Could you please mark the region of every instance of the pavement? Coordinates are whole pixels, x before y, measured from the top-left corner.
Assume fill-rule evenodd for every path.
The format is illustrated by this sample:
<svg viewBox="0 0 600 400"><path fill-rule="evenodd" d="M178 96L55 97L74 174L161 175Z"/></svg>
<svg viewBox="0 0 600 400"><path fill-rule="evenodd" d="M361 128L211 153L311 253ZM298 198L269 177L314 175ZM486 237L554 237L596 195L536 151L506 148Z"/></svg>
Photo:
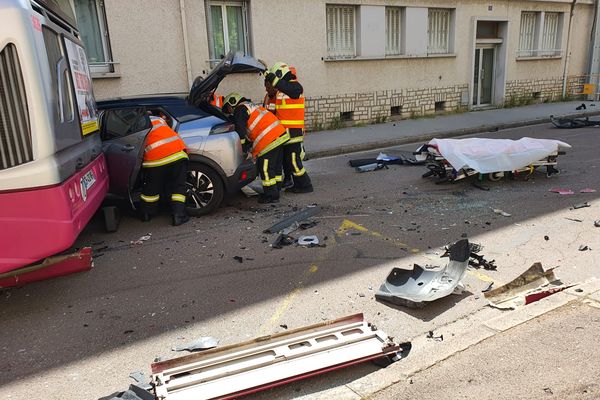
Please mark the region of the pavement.
<svg viewBox="0 0 600 400"><path fill-rule="evenodd" d="M546 103L520 107L467 112L459 114L433 116L359 127L352 127L335 130L320 131L307 134L305 140L305 147L307 154L307 158L316 158L381 148L403 144L430 140L434 138L446 138L464 135L496 131L505 129L538 124L550 122L550 116L587 117L600 115L600 103L575 101L556 103ZM586 110L575 110L582 104L586 104Z"/></svg>

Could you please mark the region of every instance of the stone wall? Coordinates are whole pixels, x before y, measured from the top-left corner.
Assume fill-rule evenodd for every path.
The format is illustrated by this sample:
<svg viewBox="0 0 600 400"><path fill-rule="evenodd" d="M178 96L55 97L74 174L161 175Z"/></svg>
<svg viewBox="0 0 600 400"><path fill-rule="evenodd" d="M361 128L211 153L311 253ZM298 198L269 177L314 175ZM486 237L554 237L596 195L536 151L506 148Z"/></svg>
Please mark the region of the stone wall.
<svg viewBox="0 0 600 400"><path fill-rule="evenodd" d="M420 89L398 89L382 91L314 97L306 99L306 125L308 130L318 130L347 125L382 122L396 118L408 118L440 112L454 111L467 105L468 97L468 84L445 87L439 87ZM438 107L436 111L436 102Z"/></svg>
<svg viewBox="0 0 600 400"><path fill-rule="evenodd" d="M548 78L529 80L520 80L508 81L506 85L506 103L521 103L526 100L530 100L533 102L538 102L557 101L561 99L563 95L563 77L554 77ZM587 76L574 75L568 77L567 84L567 97L578 97L581 93L583 89L583 84L587 82Z"/></svg>

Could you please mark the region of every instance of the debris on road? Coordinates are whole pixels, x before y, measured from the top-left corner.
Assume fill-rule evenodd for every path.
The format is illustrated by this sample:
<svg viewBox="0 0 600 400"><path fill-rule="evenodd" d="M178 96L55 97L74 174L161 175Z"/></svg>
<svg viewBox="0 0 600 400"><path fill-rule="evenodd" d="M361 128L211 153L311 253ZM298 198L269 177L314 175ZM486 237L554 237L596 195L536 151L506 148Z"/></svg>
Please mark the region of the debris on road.
<svg viewBox="0 0 600 400"><path fill-rule="evenodd" d="M284 246L288 246L295 243L296 241L294 238L288 235L282 233L278 235L278 236L275 240L271 245L271 247L276 249L280 249Z"/></svg>
<svg viewBox="0 0 600 400"><path fill-rule="evenodd" d="M544 270L541 263L536 262L528 269L512 281L495 289L485 292L484 295L491 306L501 309L515 309L520 306L526 305L572 286L563 284L560 280L555 277L554 268Z"/></svg>
<svg viewBox="0 0 600 400"><path fill-rule="evenodd" d="M319 238L315 235L307 235L305 236L300 236L297 241L297 244L301 246L312 247L325 247L325 245L319 243Z"/></svg>
<svg viewBox="0 0 600 400"><path fill-rule="evenodd" d="M553 188L549 190L549 192L556 193L563 195L572 195L576 193L574 191L570 189L558 188Z"/></svg>
<svg viewBox="0 0 600 400"><path fill-rule="evenodd" d="M454 290L465 274L470 256L470 247L467 239L462 239L449 247L449 254L450 260L446 267L437 270L425 269L415 264L412 270L394 268L380 287L375 296L377 300L388 302L399 305L414 308L422 308L429 302L452 294Z"/></svg>
<svg viewBox="0 0 600 400"><path fill-rule="evenodd" d="M397 344L386 334L366 321L361 313L340 319L275 334L228 346L151 364L152 380L156 397L164 400L183 399L237 398L249 393L253 393L308 377L368 361L385 358L393 361L405 358L407 350Z"/></svg>
<svg viewBox="0 0 600 400"><path fill-rule="evenodd" d="M596 220L595 222L594 220L594 226L596 227L600 227L600 220Z"/></svg>
<svg viewBox="0 0 600 400"><path fill-rule="evenodd" d="M356 172L368 172L383 169L389 169L389 168L385 162L377 162L375 163L359 166L355 168Z"/></svg>
<svg viewBox="0 0 600 400"><path fill-rule="evenodd" d="M596 191L595 189L589 188L585 188L580 190L580 193L595 193Z"/></svg>
<svg viewBox="0 0 600 400"><path fill-rule="evenodd" d="M488 286L484 289L483 288L482 293L488 292L488 291L492 290L492 288L494 284L494 282L490 282Z"/></svg>
<svg viewBox="0 0 600 400"><path fill-rule="evenodd" d="M239 256L235 256L232 258L240 263L243 263L244 260L243 257Z"/></svg>
<svg viewBox="0 0 600 400"><path fill-rule="evenodd" d="M134 371L129 374L129 377L136 381L136 383L143 385L149 384L150 382L150 378L146 376L143 372L139 371Z"/></svg>
<svg viewBox="0 0 600 400"><path fill-rule="evenodd" d="M478 269L483 268L486 270L492 270L494 271L498 268L495 264L495 260L487 261L484 256L479 254L479 253L483 251L483 245L476 243L469 243L469 258L469 266ZM445 252L439 257L449 257L449 246L444 248Z"/></svg>
<svg viewBox="0 0 600 400"><path fill-rule="evenodd" d="M154 395L150 392L151 386L143 387L138 386L133 384L129 386L129 389L123 392L116 392L108 396L101 398L97 400L155 400Z"/></svg>
<svg viewBox="0 0 600 400"><path fill-rule="evenodd" d="M493 212L496 214L506 217L511 217L511 214L508 213L500 209L493 209Z"/></svg>
<svg viewBox="0 0 600 400"><path fill-rule="evenodd" d="M545 235L544 238L545 241L549 241L549 236Z"/></svg>
<svg viewBox="0 0 600 400"><path fill-rule="evenodd" d="M22 286L29 283L90 270L93 266L92 257L92 247L84 247L73 253L54 256L45 259L39 263L0 274L0 288L8 288L18 286Z"/></svg>
<svg viewBox="0 0 600 400"><path fill-rule="evenodd" d="M144 244L142 243L151 239L152 233L148 233L147 235L142 236L136 240L135 241L131 241L130 244L135 245L140 245Z"/></svg>
<svg viewBox="0 0 600 400"><path fill-rule="evenodd" d="M320 213L321 209L317 205L312 207L308 207L286 218L281 220L269 228L265 229L262 233L277 233L290 226L295 222L299 222L314 216Z"/></svg>
<svg viewBox="0 0 600 400"><path fill-rule="evenodd" d="M586 127L590 127L600 125L600 121L591 120L587 117L582 118L566 117L558 118L551 115L550 118L552 123L556 128L563 129L574 129Z"/></svg>
<svg viewBox="0 0 600 400"><path fill-rule="evenodd" d="M443 341L444 339L443 335L435 336L433 331L428 331L427 335L426 336L427 339L432 339L438 341Z"/></svg>
<svg viewBox="0 0 600 400"><path fill-rule="evenodd" d="M200 338L188 343L181 346L176 346L172 347L172 351L186 351L193 352L199 350L205 350L217 347L218 343L218 339L211 337L200 337Z"/></svg>
<svg viewBox="0 0 600 400"><path fill-rule="evenodd" d="M484 186L476 182L474 182L473 181L472 186L474 186L474 187L484 191L490 191L490 188L486 186Z"/></svg>
<svg viewBox="0 0 600 400"><path fill-rule="evenodd" d="M583 220L574 218L571 218L565 217L565 219L575 222L583 222Z"/></svg>
<svg viewBox="0 0 600 400"><path fill-rule="evenodd" d="M573 210L578 209L589 207L592 206L587 202L583 202L585 203L580 203L573 205L571 209Z"/></svg>
<svg viewBox="0 0 600 400"><path fill-rule="evenodd" d="M580 245L578 250L581 251L587 251L592 249L589 246L585 245Z"/></svg>

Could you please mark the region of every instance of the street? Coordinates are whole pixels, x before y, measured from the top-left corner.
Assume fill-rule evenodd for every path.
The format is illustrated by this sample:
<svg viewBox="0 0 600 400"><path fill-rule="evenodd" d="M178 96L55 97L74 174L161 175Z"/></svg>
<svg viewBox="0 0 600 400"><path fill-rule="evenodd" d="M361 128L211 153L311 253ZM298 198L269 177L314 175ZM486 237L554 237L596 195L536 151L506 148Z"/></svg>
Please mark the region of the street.
<svg viewBox="0 0 600 400"><path fill-rule="evenodd" d="M169 358L182 355L170 349L201 336L213 336L221 346L358 313L400 342L409 341L477 312L492 315L498 311L488 307L481 291L494 281L496 287L513 279L538 260L547 268L559 266L556 273L564 282L577 283L596 276L600 239L592 221L600 219L598 193L579 193L584 188L600 189L598 128L559 130L546 124L484 134L476 137L515 139L525 137L561 139L574 147L557 160L562 174L549 178L539 171L531 179L482 182L490 191L479 190L468 181L436 185L433 179L421 179L425 166L392 166L386 169L359 174L347 165L349 159L376 156L376 151L309 160L306 164L316 190L311 194L283 194L280 204L263 206L239 193L214 214L196 219L180 227L171 227L168 212L145 224L126 211L117 233L105 233L98 214L79 238L76 246L93 245L95 257L93 270L87 272L1 292L0 392L10 399L95 399L128 388L133 370L149 374L150 363L157 357ZM467 290L461 295L452 295L416 310L376 302L374 294L393 267L411 268L418 260L437 258L443 246L465 237L484 246L483 255L496 261L497 271L469 270L464 281ZM291 235L315 234L326 247L307 248L296 246L272 249L276 235L262 232L282 218L315 203L322 208L315 227ZM253 397L258 399L310 397L313 393L352 381L378 369L366 364L322 377L301 381ZM387 153L416 150L417 143L381 150ZM570 188L576 193L570 197L548 192L552 188ZM591 207L569 210L574 203L590 202ZM131 243L150 233L150 239L137 244ZM512 216L496 215L492 209L501 209ZM591 251L579 251L580 244L589 246ZM447 382L443 390L452 391L452 382ZM410 356L401 363L412 363Z"/></svg>

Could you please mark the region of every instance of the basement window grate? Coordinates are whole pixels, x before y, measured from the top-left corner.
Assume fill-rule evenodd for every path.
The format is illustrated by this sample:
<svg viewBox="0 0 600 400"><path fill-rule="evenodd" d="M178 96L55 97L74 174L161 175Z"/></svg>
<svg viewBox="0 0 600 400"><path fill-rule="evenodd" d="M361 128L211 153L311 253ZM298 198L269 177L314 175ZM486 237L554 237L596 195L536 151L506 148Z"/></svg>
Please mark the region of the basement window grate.
<svg viewBox="0 0 600 400"><path fill-rule="evenodd" d="M6 169L32 161L33 157L31 134L29 116L22 73L15 45L9 43L0 53L0 170Z"/></svg>

